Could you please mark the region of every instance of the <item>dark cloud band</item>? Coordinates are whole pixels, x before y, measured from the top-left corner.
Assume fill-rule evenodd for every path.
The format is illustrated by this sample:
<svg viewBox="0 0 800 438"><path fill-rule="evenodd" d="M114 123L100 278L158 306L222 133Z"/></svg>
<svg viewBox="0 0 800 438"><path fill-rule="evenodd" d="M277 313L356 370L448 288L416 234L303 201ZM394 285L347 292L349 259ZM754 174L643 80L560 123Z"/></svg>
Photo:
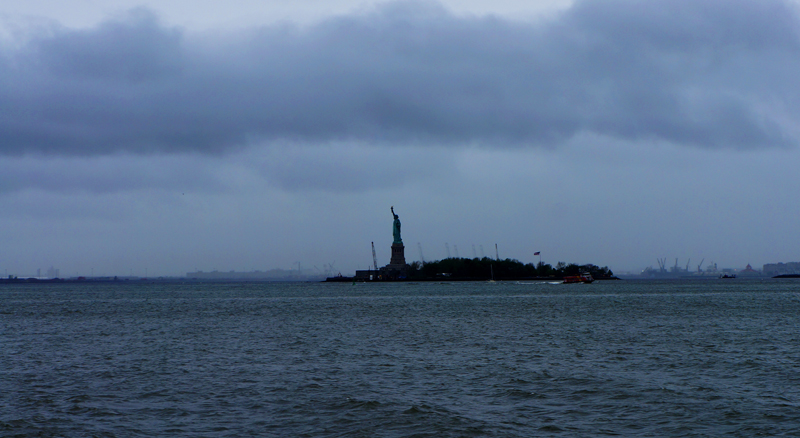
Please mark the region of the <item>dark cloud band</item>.
<svg viewBox="0 0 800 438"><path fill-rule="evenodd" d="M795 83L800 74L800 20L791 2L736 0L602 1L580 1L555 19L538 23L519 23L492 17L466 18L454 16L435 4L411 2L389 3L366 15L333 18L306 29L287 26L263 28L232 36L193 35L161 25L151 11L132 10L125 20L110 21L90 30L59 30L32 40L20 49L6 50L0 59L0 153L14 155L32 152L77 155L198 151L218 153L256 141L332 142L351 139L378 144L476 144L505 146L556 145L578 134L591 133L628 140L653 139L691 146L743 149L797 144L798 92Z"/></svg>

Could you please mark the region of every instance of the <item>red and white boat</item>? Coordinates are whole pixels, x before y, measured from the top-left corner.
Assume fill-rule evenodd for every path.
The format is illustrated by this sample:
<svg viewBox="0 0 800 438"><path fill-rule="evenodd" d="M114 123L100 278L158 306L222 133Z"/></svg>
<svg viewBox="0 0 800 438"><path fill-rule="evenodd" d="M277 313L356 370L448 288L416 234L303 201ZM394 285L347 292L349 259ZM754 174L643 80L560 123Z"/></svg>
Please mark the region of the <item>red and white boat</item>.
<svg viewBox="0 0 800 438"><path fill-rule="evenodd" d="M583 283L588 284L593 282L594 280L590 273L583 273L576 276L565 276L563 280L563 284L568 284Z"/></svg>

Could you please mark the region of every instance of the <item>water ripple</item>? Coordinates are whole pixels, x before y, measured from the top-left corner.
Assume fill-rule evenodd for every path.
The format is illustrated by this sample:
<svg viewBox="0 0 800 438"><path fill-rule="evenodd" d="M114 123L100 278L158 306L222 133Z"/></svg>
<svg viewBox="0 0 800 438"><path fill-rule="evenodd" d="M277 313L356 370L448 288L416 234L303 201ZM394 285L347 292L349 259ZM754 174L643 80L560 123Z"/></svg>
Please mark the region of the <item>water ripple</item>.
<svg viewBox="0 0 800 438"><path fill-rule="evenodd" d="M356 288L343 284L73 285L4 285L0 292L0 436L105 437L174 436L201 437L250 436L366 437L667 436L792 436L800 434L800 344L796 330L800 322L800 295L787 282L708 282L617 282L567 290L551 284L525 285L465 283L437 284L369 284Z"/></svg>

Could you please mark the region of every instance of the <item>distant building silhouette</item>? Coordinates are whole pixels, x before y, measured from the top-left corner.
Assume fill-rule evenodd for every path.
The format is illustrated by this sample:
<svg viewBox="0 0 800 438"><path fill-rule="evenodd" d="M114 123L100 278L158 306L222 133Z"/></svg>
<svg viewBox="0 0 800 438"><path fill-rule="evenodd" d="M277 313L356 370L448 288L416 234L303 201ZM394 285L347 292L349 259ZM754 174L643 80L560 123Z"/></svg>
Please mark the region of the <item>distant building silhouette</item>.
<svg viewBox="0 0 800 438"><path fill-rule="evenodd" d="M767 264L763 265L762 271L763 275L772 277L772 276L792 274L800 274L800 262L789 262L787 263L779 263Z"/></svg>

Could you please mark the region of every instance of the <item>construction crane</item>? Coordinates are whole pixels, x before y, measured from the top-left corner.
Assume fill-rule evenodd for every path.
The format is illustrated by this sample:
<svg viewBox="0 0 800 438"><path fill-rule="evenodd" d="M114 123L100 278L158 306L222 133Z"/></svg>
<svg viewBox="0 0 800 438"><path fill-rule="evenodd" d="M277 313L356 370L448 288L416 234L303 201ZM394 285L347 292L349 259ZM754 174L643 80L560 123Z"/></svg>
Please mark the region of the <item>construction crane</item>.
<svg viewBox="0 0 800 438"><path fill-rule="evenodd" d="M459 255L458 249L456 244L454 244L454 248L455 258L460 258Z"/></svg>
<svg viewBox="0 0 800 438"><path fill-rule="evenodd" d="M376 250L375 252L374 242L371 242L372 246L372 253L374 270L376 271L378 270L377 263Z"/></svg>
<svg viewBox="0 0 800 438"><path fill-rule="evenodd" d="M691 259L689 258L686 265L686 272L689 272L689 266Z"/></svg>
<svg viewBox="0 0 800 438"><path fill-rule="evenodd" d="M698 266L698 273L699 273L703 272L701 270L702 265L704 261L704 258L703 258Z"/></svg>
<svg viewBox="0 0 800 438"><path fill-rule="evenodd" d="M499 260L499 255L497 243L495 244L496 254L496 260L500 261Z"/></svg>
<svg viewBox="0 0 800 438"><path fill-rule="evenodd" d="M422 250L421 244L422 243L418 242L418 248L420 256L420 261L424 264L425 261L424 258Z"/></svg>
<svg viewBox="0 0 800 438"><path fill-rule="evenodd" d="M331 276L335 268L334 267L335 261L332 262L328 264L323 264L323 266L325 269L325 275L327 276Z"/></svg>
<svg viewBox="0 0 800 438"><path fill-rule="evenodd" d="M446 243L445 244L447 255L448 260L450 258L451 258L449 245L450 244Z"/></svg>

